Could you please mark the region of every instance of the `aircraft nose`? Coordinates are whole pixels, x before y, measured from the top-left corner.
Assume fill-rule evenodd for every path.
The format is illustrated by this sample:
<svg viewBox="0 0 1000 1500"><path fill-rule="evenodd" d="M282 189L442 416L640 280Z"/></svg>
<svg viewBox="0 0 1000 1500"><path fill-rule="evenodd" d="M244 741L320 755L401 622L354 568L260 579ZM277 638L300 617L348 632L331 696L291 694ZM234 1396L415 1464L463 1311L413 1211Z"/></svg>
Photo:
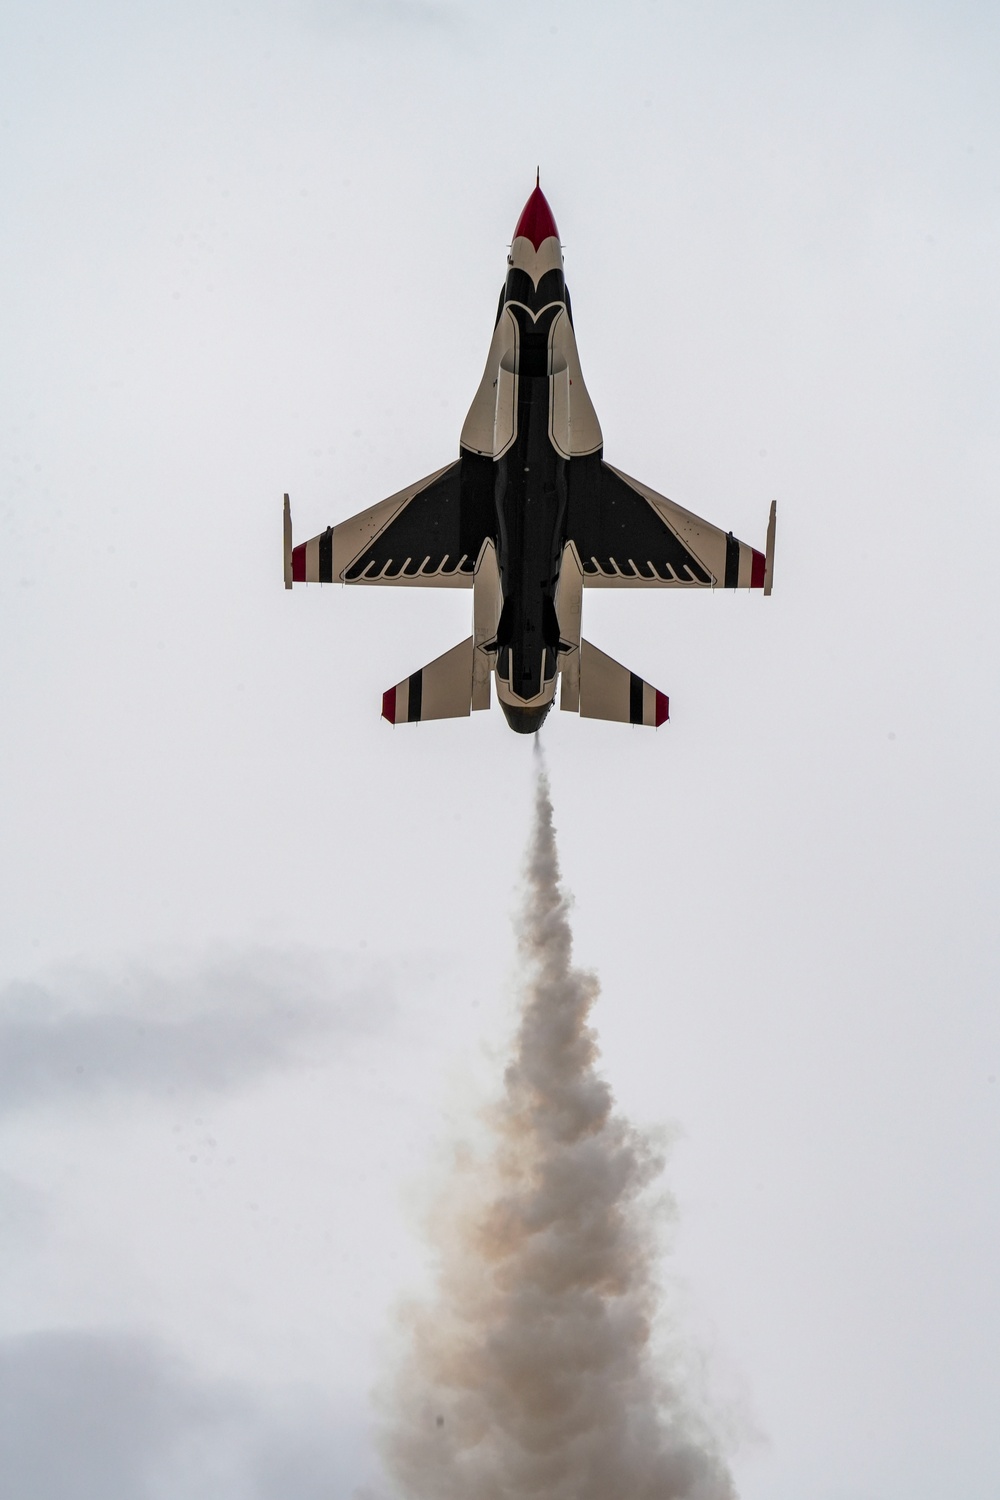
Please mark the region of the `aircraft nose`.
<svg viewBox="0 0 1000 1500"><path fill-rule="evenodd" d="M551 209L536 179L536 186L526 203L522 211L514 231L514 239L521 237L528 239L536 253L545 240L551 237L559 238L558 232Z"/></svg>

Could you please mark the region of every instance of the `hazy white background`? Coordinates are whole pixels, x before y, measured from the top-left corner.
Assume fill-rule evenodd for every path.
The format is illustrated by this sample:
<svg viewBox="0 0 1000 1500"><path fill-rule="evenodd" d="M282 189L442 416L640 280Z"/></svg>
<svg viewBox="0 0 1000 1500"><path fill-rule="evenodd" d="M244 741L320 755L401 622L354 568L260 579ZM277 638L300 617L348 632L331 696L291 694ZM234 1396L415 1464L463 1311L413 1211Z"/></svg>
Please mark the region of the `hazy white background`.
<svg viewBox="0 0 1000 1500"><path fill-rule="evenodd" d="M619 1101L640 1122L681 1127L668 1176L681 1213L667 1274L698 1346L744 1500L993 1500L1000 1491L1000 1024L997 1019L998 89L1000 22L988 4L349 3L41 4L8 6L0 39L2 342L0 554L0 1477L11 1500L305 1500L379 1486L369 1394L393 1352L393 1306L427 1275L419 1222L428 1176L494 1079L512 1004L510 919L529 816L531 749L498 714L395 731L379 721L380 692L468 632L466 593L281 589L280 507L287 488L299 540L451 460L488 345L507 243L538 164L564 240L581 354L612 462L759 546L771 497L780 503L774 597L596 594L585 599L585 633L671 695L672 723L657 735L552 714L544 731L580 959L601 973L598 1025Z"/></svg>

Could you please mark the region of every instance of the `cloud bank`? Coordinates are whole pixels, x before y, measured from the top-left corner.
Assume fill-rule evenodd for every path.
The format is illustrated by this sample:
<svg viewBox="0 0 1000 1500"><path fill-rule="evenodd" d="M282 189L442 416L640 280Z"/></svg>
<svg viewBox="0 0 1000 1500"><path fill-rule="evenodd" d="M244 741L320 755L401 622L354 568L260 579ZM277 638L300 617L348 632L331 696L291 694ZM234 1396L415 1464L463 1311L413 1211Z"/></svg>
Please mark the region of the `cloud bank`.
<svg viewBox="0 0 1000 1500"><path fill-rule="evenodd" d="M315 957L260 952L173 974L138 968L121 978L86 970L66 975L55 984L15 983L0 991L0 1114L37 1104L58 1103L113 1092L130 1092L164 1096L234 1089L271 1071L294 1064L333 1038L346 1042L384 1024L392 1008L385 984L343 972L335 978L330 967Z"/></svg>
<svg viewBox="0 0 1000 1500"><path fill-rule="evenodd" d="M14 1500L215 1500L322 1500L349 1492L342 1436L337 1434L337 1416L311 1392L270 1394L239 1383L205 1379L158 1341L120 1333L57 1330L0 1341L0 1492Z"/></svg>

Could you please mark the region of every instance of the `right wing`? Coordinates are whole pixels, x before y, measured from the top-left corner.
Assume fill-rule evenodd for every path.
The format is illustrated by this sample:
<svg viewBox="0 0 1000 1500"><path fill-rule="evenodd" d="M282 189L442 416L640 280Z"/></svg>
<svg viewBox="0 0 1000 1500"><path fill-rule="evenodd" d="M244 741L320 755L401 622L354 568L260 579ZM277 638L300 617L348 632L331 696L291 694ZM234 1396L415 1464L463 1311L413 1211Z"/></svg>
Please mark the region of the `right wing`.
<svg viewBox="0 0 1000 1500"><path fill-rule="evenodd" d="M471 587L484 541L491 535L492 507L483 504L477 490L464 498L461 479L462 461L457 461L300 545L291 548L286 496L286 582L299 582L324 582Z"/></svg>
<svg viewBox="0 0 1000 1500"><path fill-rule="evenodd" d="M570 477L569 536L578 551L586 586L692 587L761 588L769 594L773 561L774 505L769 523L767 556L605 463L584 461Z"/></svg>

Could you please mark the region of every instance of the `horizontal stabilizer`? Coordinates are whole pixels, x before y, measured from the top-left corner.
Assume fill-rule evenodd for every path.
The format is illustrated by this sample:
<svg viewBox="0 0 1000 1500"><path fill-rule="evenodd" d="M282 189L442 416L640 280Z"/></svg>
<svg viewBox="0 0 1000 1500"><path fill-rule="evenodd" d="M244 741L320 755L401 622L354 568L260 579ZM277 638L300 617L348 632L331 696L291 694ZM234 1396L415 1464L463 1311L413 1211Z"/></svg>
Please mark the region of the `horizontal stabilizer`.
<svg viewBox="0 0 1000 1500"><path fill-rule="evenodd" d="M382 717L392 724L469 716L472 708L473 686L473 637L470 637L385 692L382 701Z"/></svg>
<svg viewBox="0 0 1000 1500"><path fill-rule="evenodd" d="M581 716L619 722L658 727L669 718L669 701L667 696L621 665L584 639L581 643L579 712Z"/></svg>

